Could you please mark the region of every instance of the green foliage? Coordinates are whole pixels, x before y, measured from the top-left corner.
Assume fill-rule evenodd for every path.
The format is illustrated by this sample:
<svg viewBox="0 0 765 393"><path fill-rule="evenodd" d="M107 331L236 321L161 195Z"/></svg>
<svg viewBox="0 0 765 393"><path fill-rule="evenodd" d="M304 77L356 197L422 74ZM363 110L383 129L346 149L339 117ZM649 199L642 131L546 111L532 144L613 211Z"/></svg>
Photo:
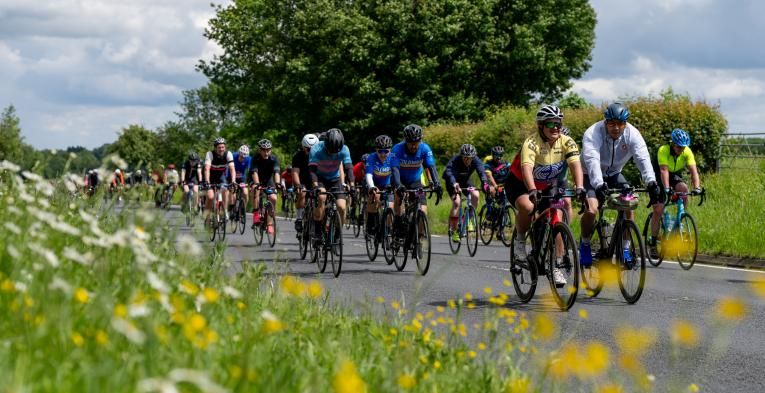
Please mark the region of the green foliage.
<svg viewBox="0 0 765 393"><path fill-rule="evenodd" d="M557 2L524 0L510 3L501 0L425 2L406 0L375 0L359 2L332 2L317 0L239 0L226 7L218 6L205 36L223 48L223 53L212 60L199 62L199 69L210 78L221 103L241 114L241 132L264 131L278 142L296 143L303 133L338 126L344 130L352 150L365 144L370 134L388 133L395 137L404 124L480 120L486 107L507 103L524 105L535 95L555 99L589 68L590 53L594 44L595 13L585 0L572 0L563 8Z"/></svg>
<svg viewBox="0 0 765 393"><path fill-rule="evenodd" d="M5 160L15 162L21 161L23 154L23 139L21 135L20 120L13 105L8 105L0 115L0 161Z"/></svg>
<svg viewBox="0 0 765 393"><path fill-rule="evenodd" d="M558 106L563 109L580 109L593 107L593 105L589 103L581 96L575 92L570 92L558 101Z"/></svg>
<svg viewBox="0 0 765 393"><path fill-rule="evenodd" d="M116 153L127 162L130 167L139 166L155 159L159 142L159 138L156 133L139 125L130 125L122 130L117 140L109 146L108 153Z"/></svg>

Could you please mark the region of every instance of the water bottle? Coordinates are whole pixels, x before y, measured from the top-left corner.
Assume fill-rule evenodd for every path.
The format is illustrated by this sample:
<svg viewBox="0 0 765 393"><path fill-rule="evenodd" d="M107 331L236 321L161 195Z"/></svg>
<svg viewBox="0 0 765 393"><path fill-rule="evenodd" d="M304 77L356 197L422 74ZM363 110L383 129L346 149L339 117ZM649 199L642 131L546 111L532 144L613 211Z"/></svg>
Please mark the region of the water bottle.
<svg viewBox="0 0 765 393"><path fill-rule="evenodd" d="M674 227L674 218L671 217L669 213L665 210L663 214L663 218L665 230L669 231L670 230Z"/></svg>

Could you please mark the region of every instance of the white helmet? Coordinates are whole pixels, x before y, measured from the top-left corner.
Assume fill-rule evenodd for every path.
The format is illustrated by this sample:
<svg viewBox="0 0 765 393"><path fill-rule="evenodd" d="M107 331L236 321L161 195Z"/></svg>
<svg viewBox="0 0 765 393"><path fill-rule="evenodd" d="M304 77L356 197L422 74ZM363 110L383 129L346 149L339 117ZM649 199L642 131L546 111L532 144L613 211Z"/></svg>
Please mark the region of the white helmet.
<svg viewBox="0 0 765 393"><path fill-rule="evenodd" d="M249 152L249 147L246 145L242 145L239 149L240 156L241 155L245 156L249 156L250 150Z"/></svg>
<svg viewBox="0 0 765 393"><path fill-rule="evenodd" d="M302 146L305 148L310 148L314 145L319 141L319 138L314 134L307 134L303 137L302 142Z"/></svg>
<svg viewBox="0 0 765 393"><path fill-rule="evenodd" d="M115 174L120 174L121 172L121 170L120 169L116 169L115 172Z"/></svg>

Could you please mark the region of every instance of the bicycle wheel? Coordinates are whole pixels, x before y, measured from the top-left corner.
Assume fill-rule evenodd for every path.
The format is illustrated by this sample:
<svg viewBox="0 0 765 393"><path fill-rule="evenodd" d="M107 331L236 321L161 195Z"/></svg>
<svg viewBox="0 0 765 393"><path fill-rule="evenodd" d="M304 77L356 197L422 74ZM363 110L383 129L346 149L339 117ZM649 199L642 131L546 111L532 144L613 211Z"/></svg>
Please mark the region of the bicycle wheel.
<svg viewBox="0 0 765 393"><path fill-rule="evenodd" d="M414 250L413 254L418 270L421 275L426 275L429 269L431 257L431 237L429 228L429 224L427 216L424 212L418 210L416 223L415 227L417 231L416 241L414 245Z"/></svg>
<svg viewBox="0 0 765 393"><path fill-rule="evenodd" d="M317 223L311 219L312 225L312 231L315 230L315 225L321 225L321 230L320 238L313 242L312 240L312 257L316 263L320 273L324 273L326 269L327 263L327 248L325 247L326 231L324 228L326 228L326 219Z"/></svg>
<svg viewBox="0 0 765 393"><path fill-rule="evenodd" d="M237 216L239 220L240 230L240 235L243 235L246 229L246 213L245 209L246 203L242 200L239 206L239 208L237 212Z"/></svg>
<svg viewBox="0 0 765 393"><path fill-rule="evenodd" d="M266 215L265 220L266 233L268 240L269 245L272 249L275 245L277 234L277 226L274 209L273 205L269 204L266 207Z"/></svg>
<svg viewBox="0 0 765 393"><path fill-rule="evenodd" d="M503 211L498 231L503 244L507 247L511 247L512 243L511 239L514 228L515 211L507 205L503 210Z"/></svg>
<svg viewBox="0 0 765 393"><path fill-rule="evenodd" d="M226 215L225 208L222 204L218 208L217 218L218 220L218 237L219 241L224 241L226 237Z"/></svg>
<svg viewBox="0 0 765 393"><path fill-rule="evenodd" d="M376 233L368 234L365 228L364 235L367 255L370 261L374 261L378 253L379 243L377 240L378 238ZM376 231L379 231L379 217L375 226ZM365 213L365 221L369 219L366 210Z"/></svg>
<svg viewBox="0 0 765 393"><path fill-rule="evenodd" d="M362 209L358 208L356 213L353 218L354 218L352 225L354 226L353 231L354 237L358 238L362 231L362 227L364 226L366 213L366 209Z"/></svg>
<svg viewBox="0 0 765 393"><path fill-rule="evenodd" d="M677 259L681 267L685 270L691 269L695 262L697 256L698 236L695 221L691 215L685 212L681 217L678 234L679 238L677 242L679 249L677 253Z"/></svg>
<svg viewBox="0 0 765 393"><path fill-rule="evenodd" d="M327 240L324 257L325 261L329 257L334 277L338 277L340 275L342 266L343 251L342 227L338 214L334 214L330 222L329 229L327 236Z"/></svg>
<svg viewBox="0 0 765 393"><path fill-rule="evenodd" d="M217 232L217 227L218 223L217 214L210 214L205 220L205 228L208 230L211 243L213 240L214 242Z"/></svg>
<svg viewBox="0 0 765 393"><path fill-rule="evenodd" d="M645 284L646 264L645 251L641 235L637 226L632 220L624 220L622 227L622 232L619 238L629 242L629 246L625 248L617 247L617 258L620 271L617 275L620 289L624 298L629 304L633 304L638 301L641 295ZM628 255L630 260L626 259Z"/></svg>
<svg viewBox="0 0 765 393"><path fill-rule="evenodd" d="M285 206L286 208L286 218L291 221L294 217L294 195L290 193L288 197L287 198Z"/></svg>
<svg viewBox="0 0 765 393"><path fill-rule="evenodd" d="M651 220L654 212L651 212L646 219L643 229L642 235L645 246L648 248L650 243L651 225ZM653 257L649 251L647 254L648 261L652 266L657 267L661 264L663 260L663 256L661 251L657 253L656 257ZM655 240L657 243L657 250L660 250L661 250L661 243L665 236L665 233L663 221L663 217L660 217L659 228L659 234Z"/></svg>
<svg viewBox="0 0 765 393"><path fill-rule="evenodd" d="M488 245L492 242L494 231L493 222L493 217L486 217L487 208L488 204L484 204L481 208L478 217L478 221L479 233L481 240L484 245Z"/></svg>
<svg viewBox="0 0 765 393"><path fill-rule="evenodd" d="M305 259L308 253L309 243L309 235L308 228L309 230L308 220L303 220L301 231L297 233L297 237L299 248L299 255L301 260Z"/></svg>
<svg viewBox="0 0 765 393"><path fill-rule="evenodd" d="M240 201L236 200L233 208L230 212L233 214L229 214L230 222L231 233L234 234L238 231L239 222L238 215L238 209Z"/></svg>
<svg viewBox="0 0 765 393"><path fill-rule="evenodd" d="M409 249L410 249L409 244L411 243L410 236L413 231L413 223L405 217L406 227L407 228L406 233L403 239L394 239L394 241L399 243L394 245L394 247L399 247L393 251L398 252L397 256L394 261L397 271L403 271L406 265L408 259Z"/></svg>
<svg viewBox="0 0 765 393"><path fill-rule="evenodd" d="M469 206L467 210L467 225L465 233L466 241L469 254L472 257L474 257L477 251L478 241L478 232L477 215L473 206Z"/></svg>
<svg viewBox="0 0 765 393"><path fill-rule="evenodd" d="M344 223L346 229L350 229L355 217L356 213L356 197L355 199L354 197L353 202L350 206L350 208L346 212Z"/></svg>
<svg viewBox="0 0 765 393"><path fill-rule="evenodd" d="M260 222L260 223L256 225L253 229L253 233L255 244L259 246L260 245L262 244L264 228L263 221ZM262 213L261 217L261 221L262 220L266 219L264 218Z"/></svg>
<svg viewBox="0 0 765 393"><path fill-rule="evenodd" d="M549 275L552 293L555 300L559 307L564 311L568 311L575 303L578 291L579 275L579 263L577 246L570 228L567 224L560 222L553 226L552 235L548 241L548 268L550 273L557 269L562 273L566 281L565 285L557 285L552 278L552 274Z"/></svg>
<svg viewBox="0 0 765 393"><path fill-rule="evenodd" d="M602 291L604 284L604 271L601 270L603 265L609 263L608 261L601 261L602 254L608 251L607 240L602 237L602 231L600 223L596 223L596 227L592 233L591 242L592 266L585 266L580 263L580 270L582 282L585 286L587 295L591 297L596 297Z"/></svg>
<svg viewBox="0 0 765 393"><path fill-rule="evenodd" d="M447 233L448 241L452 254L457 254L461 246L461 240L462 238L461 233L461 229L464 224L464 214L458 218L457 223L457 228L451 228L450 223ZM453 239L453 238L455 232L460 234L458 242ZM448 220L451 221L451 218Z"/></svg>
<svg viewBox="0 0 765 393"><path fill-rule="evenodd" d="M534 295L537 284L537 270L535 261L528 257L526 261L518 261L515 256L514 247L510 247L510 272L512 279L514 289L520 300L525 303L529 302ZM531 239L530 235L531 231L529 230L526 235L526 243L527 255L531 255ZM511 236L511 241L514 241L517 233L514 229Z"/></svg>
<svg viewBox="0 0 765 393"><path fill-rule="evenodd" d="M386 262L389 266L395 262L396 256L393 249L393 243L395 240L393 239L394 215L392 209L386 208L383 213L383 227L381 228L383 231L382 240L383 251Z"/></svg>

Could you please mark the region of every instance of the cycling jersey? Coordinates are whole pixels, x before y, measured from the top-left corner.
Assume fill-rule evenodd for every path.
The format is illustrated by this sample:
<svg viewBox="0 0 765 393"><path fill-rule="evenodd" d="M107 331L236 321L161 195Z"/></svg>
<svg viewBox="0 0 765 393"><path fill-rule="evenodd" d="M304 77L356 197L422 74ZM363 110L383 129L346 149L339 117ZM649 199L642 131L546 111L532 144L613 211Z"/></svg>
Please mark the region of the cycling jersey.
<svg viewBox="0 0 765 393"><path fill-rule="evenodd" d="M86 176L87 184L85 185L87 185L94 188L98 186L99 182L99 179L98 174L95 170L94 172Z"/></svg>
<svg viewBox="0 0 765 393"><path fill-rule="evenodd" d="M465 164L461 155L455 155L449 160L443 173L442 177L446 182L447 187L451 187L454 183L458 183L462 187L466 187L471 186L470 179L473 172L477 173L480 177L481 184L487 184L488 180L484 171L483 170L483 164L478 157L473 157L467 166Z"/></svg>
<svg viewBox="0 0 765 393"><path fill-rule="evenodd" d="M279 161L275 155L270 155L264 159L259 154L252 160L251 167L251 171L255 171L258 173L258 177L261 184L271 184L273 176L281 172Z"/></svg>
<svg viewBox="0 0 765 393"><path fill-rule="evenodd" d="M658 162L659 166L667 166L669 172L673 174L680 173L689 166L696 165L694 154L688 146L684 147L682 153L676 156L669 145L663 145L658 150Z"/></svg>
<svg viewBox="0 0 765 393"><path fill-rule="evenodd" d="M309 159L309 167L315 167L317 177L322 181L332 181L340 179L340 165L352 166L352 163L348 147L345 144L340 151L334 154L329 154L324 147L324 141L320 141L311 148Z"/></svg>
<svg viewBox="0 0 765 393"><path fill-rule="evenodd" d="M235 178L240 182L244 182L248 179L244 179L250 172L251 163L252 157L248 155L242 160L239 159L240 153L236 151L233 155L233 159L235 170ZM226 177L230 177L227 168L226 173Z"/></svg>
<svg viewBox="0 0 765 393"><path fill-rule="evenodd" d="M291 168L290 170L285 169L281 174L281 177L284 181L285 187L289 188L293 187L293 181Z"/></svg>
<svg viewBox="0 0 765 393"><path fill-rule="evenodd" d="M292 160L292 168L295 169L295 168L299 169L299 180L301 184L307 187L311 184L310 174L308 166L309 162L309 154L304 149L300 148L294 153Z"/></svg>
<svg viewBox="0 0 765 393"><path fill-rule="evenodd" d="M403 184L419 183L423 172L423 167L431 167L435 168L435 162L432 151L427 143L421 142L416 152L411 154L407 151L406 142L401 142L392 147L390 154L391 158L391 167L399 167L400 179Z"/></svg>
<svg viewBox="0 0 765 393"><path fill-rule="evenodd" d="M533 165L533 176L536 188L540 190L545 189L555 182L569 163L579 161L579 151L576 142L568 136L562 135L553 143L552 148L547 142L543 141L538 133L526 139L523 144L520 151L511 164L510 171L517 179L523 180L521 167L524 165Z"/></svg>
<svg viewBox="0 0 765 393"><path fill-rule="evenodd" d="M356 163L353 168L353 173L354 179L358 179L358 181L363 181L361 180L365 178L366 171L365 167L365 163L360 161L361 162Z"/></svg>
<svg viewBox="0 0 765 393"><path fill-rule="evenodd" d="M490 171L496 183L499 184L503 183L507 176L508 175L510 166L504 159L494 159L492 155L484 157L484 171Z"/></svg>
<svg viewBox="0 0 765 393"><path fill-rule="evenodd" d="M228 167L228 164L233 162L233 155L230 151L226 151L223 155L218 155L211 151L207 151L205 159L205 166L210 165L210 172L216 172L220 176L225 172Z"/></svg>
<svg viewBox="0 0 765 393"><path fill-rule="evenodd" d="M166 170L165 173L165 177L167 178L167 182L170 184L177 184L179 181L179 176L178 172L174 169L170 170Z"/></svg>
<svg viewBox="0 0 765 393"><path fill-rule="evenodd" d="M366 166L366 171L367 179L367 185L370 187L384 188L390 186L392 172L391 163L392 158L391 153L387 155L384 161L380 160L380 156L377 153L368 155ZM370 185L370 177L372 182Z"/></svg>
<svg viewBox="0 0 765 393"><path fill-rule="evenodd" d="M182 170L184 173L184 182L202 181L202 179L197 177L197 169L202 169L202 164L200 160L191 161L187 160L182 166Z"/></svg>
<svg viewBox="0 0 765 393"><path fill-rule="evenodd" d="M589 178L589 184L596 189L604 183L603 177L611 177L620 173L630 158L634 158L645 184L656 181L655 174L651 164L650 156L645 142L638 129L628 122L622 135L615 140L608 135L604 119L590 126L584 133L582 150L584 174Z"/></svg>
<svg viewBox="0 0 765 393"><path fill-rule="evenodd" d="M124 177L122 173L118 173L120 174L115 174L111 182L112 185L124 185ZM95 184L92 183L94 182L91 182L91 186L95 187L98 183L98 179L96 174L95 179Z"/></svg>

